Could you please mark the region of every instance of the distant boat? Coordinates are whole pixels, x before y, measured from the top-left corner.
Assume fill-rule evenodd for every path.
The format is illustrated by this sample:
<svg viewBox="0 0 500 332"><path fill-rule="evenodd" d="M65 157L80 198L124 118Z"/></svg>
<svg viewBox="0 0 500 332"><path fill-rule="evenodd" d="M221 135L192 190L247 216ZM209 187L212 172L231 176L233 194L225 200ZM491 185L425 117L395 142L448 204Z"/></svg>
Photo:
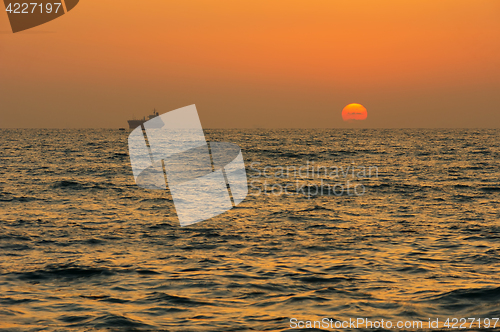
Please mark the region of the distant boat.
<svg viewBox="0 0 500 332"><path fill-rule="evenodd" d="M152 114L148 116L148 119L146 119L146 117L141 118L143 119L137 120L128 120L129 128L131 129L135 129L135 128L140 126L146 122L146 121L150 120L159 116L159 113L154 109Z"/></svg>

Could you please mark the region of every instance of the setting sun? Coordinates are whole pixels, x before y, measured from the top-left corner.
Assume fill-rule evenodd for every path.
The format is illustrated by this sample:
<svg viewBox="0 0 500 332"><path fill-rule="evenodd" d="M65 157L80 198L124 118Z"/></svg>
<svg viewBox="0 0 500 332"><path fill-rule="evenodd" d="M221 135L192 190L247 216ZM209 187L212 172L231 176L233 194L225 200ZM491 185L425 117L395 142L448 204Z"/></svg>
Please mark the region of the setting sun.
<svg viewBox="0 0 500 332"><path fill-rule="evenodd" d="M351 103L344 108L342 112L342 117L344 121L365 120L367 117L367 111L365 107L360 104L355 103Z"/></svg>

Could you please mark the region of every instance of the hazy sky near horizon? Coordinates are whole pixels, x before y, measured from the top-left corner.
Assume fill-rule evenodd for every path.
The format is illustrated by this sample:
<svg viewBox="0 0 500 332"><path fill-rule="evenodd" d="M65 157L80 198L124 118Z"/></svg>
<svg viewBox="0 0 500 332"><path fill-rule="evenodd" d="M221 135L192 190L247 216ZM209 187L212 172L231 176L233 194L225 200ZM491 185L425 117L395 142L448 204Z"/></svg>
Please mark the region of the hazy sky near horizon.
<svg viewBox="0 0 500 332"><path fill-rule="evenodd" d="M500 127L500 0L368 0L262 1L206 0L176 1L82 0L71 12L53 21L26 31L12 34L5 11L0 13L0 128L40 127L51 128L106 127L127 127L127 118L147 116L154 107L161 113L196 103L202 124L205 128L244 127L385 127ZM368 118L361 124L343 123L341 111L348 103L360 103L368 109Z"/></svg>

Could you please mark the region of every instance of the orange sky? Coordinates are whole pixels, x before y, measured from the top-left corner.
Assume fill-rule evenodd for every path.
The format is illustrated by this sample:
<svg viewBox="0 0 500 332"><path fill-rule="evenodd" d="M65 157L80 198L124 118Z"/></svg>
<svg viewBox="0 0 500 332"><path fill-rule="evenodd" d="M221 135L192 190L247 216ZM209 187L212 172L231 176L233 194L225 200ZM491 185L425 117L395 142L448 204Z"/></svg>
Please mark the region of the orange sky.
<svg viewBox="0 0 500 332"><path fill-rule="evenodd" d="M369 127L497 127L500 123L500 1L494 0L404 0L394 0L236 1L188 1L150 0L146 2L123 0L84 0L68 14L44 25L16 34L11 33L6 13L0 13L0 127L126 127L126 120L133 116L143 117L155 106L161 113L195 103L204 127L350 127L341 118L342 108L351 103L361 103L368 109L369 117L362 125Z"/></svg>

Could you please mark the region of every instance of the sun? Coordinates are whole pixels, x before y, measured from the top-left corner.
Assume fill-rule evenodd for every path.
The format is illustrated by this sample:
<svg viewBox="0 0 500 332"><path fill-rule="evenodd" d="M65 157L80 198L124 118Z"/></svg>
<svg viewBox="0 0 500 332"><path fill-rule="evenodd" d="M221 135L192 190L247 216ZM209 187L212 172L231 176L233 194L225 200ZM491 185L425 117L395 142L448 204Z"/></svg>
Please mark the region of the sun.
<svg viewBox="0 0 500 332"><path fill-rule="evenodd" d="M352 121L365 120L367 117L367 111L365 107L360 104L355 103L351 103L344 108L342 112L342 117L344 121Z"/></svg>

